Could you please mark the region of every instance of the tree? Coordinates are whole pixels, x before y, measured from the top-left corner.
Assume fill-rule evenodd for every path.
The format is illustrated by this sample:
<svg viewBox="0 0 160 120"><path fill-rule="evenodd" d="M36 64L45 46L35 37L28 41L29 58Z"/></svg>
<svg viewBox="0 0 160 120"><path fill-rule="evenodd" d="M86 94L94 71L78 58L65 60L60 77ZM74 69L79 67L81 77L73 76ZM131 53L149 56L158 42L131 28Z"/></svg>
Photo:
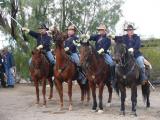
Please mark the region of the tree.
<svg viewBox="0 0 160 120"><path fill-rule="evenodd" d="M40 0L0 0L0 29L5 35L10 36L12 37L11 41L14 41L17 45L13 46L14 50L14 54L17 60L19 60L17 66L22 73L23 74L23 70L20 69L20 66L29 59L31 52L32 48L35 47L35 40L31 37L27 35L28 40L29 40L27 44L24 40L24 36L25 37L22 33L19 26L17 26L16 22L13 20L9 19L8 20L6 16L11 16L15 19L23 26L25 26L35 31L40 23L44 23L48 25L48 26L54 23L59 27L61 31L65 31L66 27L72 23L68 21L68 19L72 21L79 29L81 31L85 33L89 31L92 33L96 32L96 27L102 22L106 24L110 30L114 30L115 26L119 19L122 14L121 13L121 5L123 4L123 0L98 0L100 1L94 0ZM24 69L27 70L27 64L25 64ZM20 55L23 54L23 57Z"/></svg>

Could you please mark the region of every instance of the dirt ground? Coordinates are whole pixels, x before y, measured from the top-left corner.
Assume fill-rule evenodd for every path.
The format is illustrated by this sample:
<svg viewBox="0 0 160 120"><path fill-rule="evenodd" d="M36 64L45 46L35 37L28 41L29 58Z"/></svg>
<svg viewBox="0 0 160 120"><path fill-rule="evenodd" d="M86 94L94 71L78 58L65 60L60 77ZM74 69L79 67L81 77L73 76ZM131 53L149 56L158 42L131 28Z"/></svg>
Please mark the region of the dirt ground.
<svg viewBox="0 0 160 120"><path fill-rule="evenodd" d="M130 93L130 89L127 89L126 109L126 116L120 116L119 114L120 104L120 100L118 96L117 96L115 92L113 92L113 98L112 102L111 107L106 107L106 102L108 97L108 93L106 87L105 89L103 102L104 100L104 113L96 113L91 111L91 109L92 101L88 106L86 105L82 105L80 102L80 91L78 86L76 85L73 86L73 111L69 111L67 110L68 104L68 99L66 86L65 84L64 99L64 110L60 111L58 111L59 107L59 98L57 92L54 87L54 99L50 101L47 101L47 107L42 107L42 96L40 93L41 97L41 103L39 106L35 105L35 91L34 86L30 85L27 85L17 84L14 89L10 88L11 89L5 88L0 88L0 120L108 120L106 119L113 120L160 120L160 88L156 88L156 90L151 92L151 96L150 99L151 103L151 107L148 109L145 108L143 101L140 86L138 89L138 101L137 112L138 116L137 117L130 115L131 110Z"/></svg>

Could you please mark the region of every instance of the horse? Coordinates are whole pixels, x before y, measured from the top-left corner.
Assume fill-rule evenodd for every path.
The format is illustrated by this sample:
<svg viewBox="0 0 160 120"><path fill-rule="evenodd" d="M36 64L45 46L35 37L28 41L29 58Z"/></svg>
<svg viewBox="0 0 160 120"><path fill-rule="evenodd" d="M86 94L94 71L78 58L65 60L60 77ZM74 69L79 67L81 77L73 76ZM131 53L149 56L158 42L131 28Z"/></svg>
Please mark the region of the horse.
<svg viewBox="0 0 160 120"><path fill-rule="evenodd" d="M107 85L109 93L108 103L111 103L112 97L112 88L111 81L107 80L109 79L109 67L105 62L103 55L99 55L95 49L88 42L86 43L81 43L80 52L80 63L85 72L87 80L89 81L89 85L92 91L93 103L92 110L93 112L97 112L97 107L96 92L96 88L98 85L99 91L99 108L98 112L100 113L103 112L103 91L105 84Z"/></svg>
<svg viewBox="0 0 160 120"><path fill-rule="evenodd" d="M53 40L55 43L56 48L55 49L56 63L54 69L55 84L58 92L59 93L60 101L60 110L64 109L63 108L63 82L69 83L68 84L68 90L69 102L69 106L68 110L71 111L73 109L72 106L72 81L76 79L77 79L77 71L76 64L72 62L68 54L65 52L64 47L64 40L66 40L67 36L68 35L57 30L57 28L54 28L54 30L52 30ZM81 100L83 104L84 98L87 93L88 97L87 95L87 101L88 103L90 99L90 95L88 83L85 85L82 84L80 80L77 80L78 83L80 87L81 91Z"/></svg>
<svg viewBox="0 0 160 120"><path fill-rule="evenodd" d="M45 98L46 91L46 82L47 78L50 85L50 94L48 100L52 99L53 95L53 87L52 74L51 76L49 72L50 68L50 64L46 57L43 53L43 51L35 48L32 52L32 58L31 65L29 67L30 72L32 80L34 81L34 85L36 89L36 95L37 99L36 104L39 104L40 99L39 98L39 85L40 79L42 83L42 87L43 101L43 105L46 106L46 96Z"/></svg>
<svg viewBox="0 0 160 120"><path fill-rule="evenodd" d="M116 91L119 95L119 89L121 93L121 104L120 113L121 115L125 115L125 105L126 91L126 87L132 88L131 89L131 93L132 109L132 113L130 114L137 116L136 110L137 100L137 86L141 84L140 77L140 69L137 64L133 55L133 53L128 52L128 50L125 44L122 42L121 37L117 37L117 40L114 49L114 56L116 63ZM145 102L146 100L146 107L150 107L150 102L149 98L150 92L150 86L148 82L146 84L142 85L142 93L144 100ZM148 72L147 71L149 77L149 70ZM118 41L119 39L119 43Z"/></svg>

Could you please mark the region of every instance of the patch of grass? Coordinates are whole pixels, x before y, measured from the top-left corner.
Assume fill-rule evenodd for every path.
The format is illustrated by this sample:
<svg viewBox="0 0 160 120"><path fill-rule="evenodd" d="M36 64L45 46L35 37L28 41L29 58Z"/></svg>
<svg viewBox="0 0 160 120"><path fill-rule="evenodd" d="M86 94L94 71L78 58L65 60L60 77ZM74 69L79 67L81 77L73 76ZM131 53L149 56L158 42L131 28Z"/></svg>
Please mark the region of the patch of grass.
<svg viewBox="0 0 160 120"><path fill-rule="evenodd" d="M141 50L143 54L145 57L146 58L147 58L152 65L153 69L151 71L151 80L157 80L160 76L160 41L155 40L155 41L150 42L152 41L150 41L144 42L144 46L145 46L147 47L142 47ZM156 47L153 47L153 44L155 46L156 44ZM148 46L152 46L152 47L148 47Z"/></svg>

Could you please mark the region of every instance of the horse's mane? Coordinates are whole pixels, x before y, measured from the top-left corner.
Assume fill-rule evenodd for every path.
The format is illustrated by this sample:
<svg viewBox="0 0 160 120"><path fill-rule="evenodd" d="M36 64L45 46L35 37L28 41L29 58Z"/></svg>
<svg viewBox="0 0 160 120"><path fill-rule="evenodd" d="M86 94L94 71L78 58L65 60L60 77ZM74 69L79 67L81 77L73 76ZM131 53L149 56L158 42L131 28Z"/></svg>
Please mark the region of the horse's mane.
<svg viewBox="0 0 160 120"><path fill-rule="evenodd" d="M122 42L124 40L119 40L121 41L116 42L116 44L115 48L119 50L117 51L121 51L121 49L125 49L125 53L123 59L123 61L125 58L125 60L123 64L125 64L127 65L123 67L129 67L136 63L135 59L133 54L129 53L127 48L125 44Z"/></svg>

